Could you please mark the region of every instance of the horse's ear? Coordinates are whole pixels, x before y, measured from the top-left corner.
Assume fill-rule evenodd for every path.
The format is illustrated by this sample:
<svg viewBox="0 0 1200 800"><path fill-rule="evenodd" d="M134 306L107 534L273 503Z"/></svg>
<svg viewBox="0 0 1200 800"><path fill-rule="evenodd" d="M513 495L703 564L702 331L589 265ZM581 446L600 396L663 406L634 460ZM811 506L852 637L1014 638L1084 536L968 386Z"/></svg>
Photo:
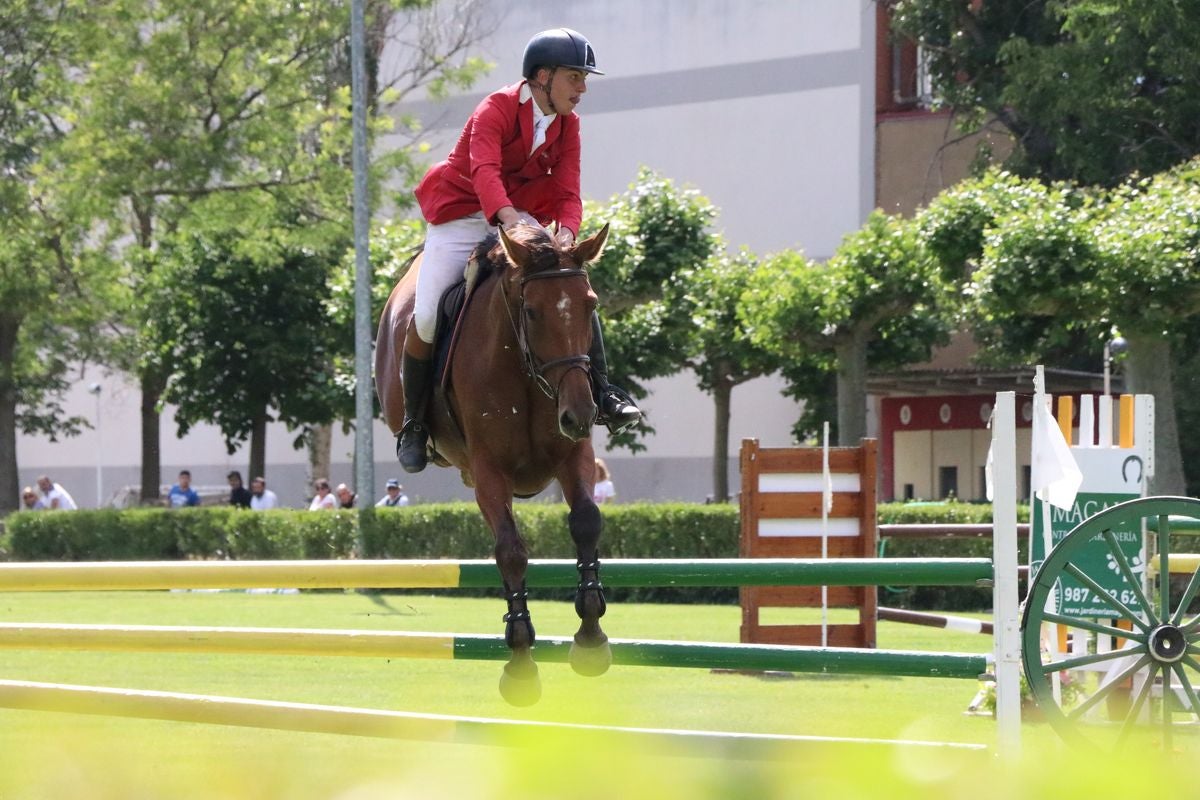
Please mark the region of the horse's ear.
<svg viewBox="0 0 1200 800"><path fill-rule="evenodd" d="M586 264L597 260L602 254L609 232L609 223L606 223L600 231L588 238L576 244L574 251L579 256L581 264Z"/></svg>
<svg viewBox="0 0 1200 800"><path fill-rule="evenodd" d="M500 226L498 230L501 244L508 259L514 266L522 268L529 263L531 256L529 248L520 242L510 237L506 232L503 226Z"/></svg>

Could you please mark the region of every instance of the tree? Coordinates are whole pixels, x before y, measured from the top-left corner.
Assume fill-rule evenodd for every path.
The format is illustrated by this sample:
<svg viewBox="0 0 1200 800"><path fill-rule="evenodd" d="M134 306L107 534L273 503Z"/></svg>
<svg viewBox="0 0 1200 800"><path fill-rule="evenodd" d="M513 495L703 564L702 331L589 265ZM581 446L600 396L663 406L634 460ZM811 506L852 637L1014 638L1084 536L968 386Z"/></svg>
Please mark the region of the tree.
<svg viewBox="0 0 1200 800"><path fill-rule="evenodd" d="M662 302L687 317L689 336L686 364L697 377L700 388L713 397L715 414L713 454L713 499L725 503L730 497L728 472L729 434L733 389L744 382L776 372L781 366L780 359L753 343L739 315L739 304L757 267L756 259L748 251L732 257L722 252L714 256L702 267L691 271L689 279L673 288L683 289L681 297L668 296Z"/></svg>
<svg viewBox="0 0 1200 800"><path fill-rule="evenodd" d="M681 305L666 300L685 296L692 273L702 269L723 247L722 239L709 229L717 213L710 201L694 189L678 187L670 180L643 166L627 191L610 199L606 205L588 204L579 238L592 234L608 221L613 228L602 256L591 268L591 281L599 296L611 380L638 397L647 396L642 381L673 374L682 369L690 335L691 321ZM611 443L637 451L645 448L638 440L639 433L652 432L651 421L644 419L634 430L611 438Z"/></svg>
<svg viewBox="0 0 1200 800"><path fill-rule="evenodd" d="M928 59L928 67L939 101L954 110L965 128L975 129L988 119L995 119L1011 133L1018 147L1009 166L1024 174L1088 184L1114 185L1132 175L1156 173L1200 153L1200 132L1193 123L1200 113L1200 64L1194 56L1200 46L1200 16L1193 4L1167 0L983 0L888 0L895 30L919 43Z"/></svg>
<svg viewBox="0 0 1200 800"><path fill-rule="evenodd" d="M88 235L85 198L65 193L50 154L61 139L60 122L53 113L65 89L67 72L76 53L71 33L84 10L72 4L45 4L20 0L6 6L7 24L0 26L0 166L0 511L14 510L18 504L17 431L54 437L77 433L84 420L64 415L60 400L69 383L68 364L94 355L92 331L112 276L106 272L104 235Z"/></svg>
<svg viewBox="0 0 1200 800"><path fill-rule="evenodd" d="M889 369L928 358L933 345L947 340L952 310L933 261L924 254L913 222L875 211L860 230L847 236L829 261L822 266L790 250L764 260L751 278L739 310L752 341L810 377L821 371L835 371L837 392L837 442L854 446L866 433L866 379L868 368Z"/></svg>
<svg viewBox="0 0 1200 800"><path fill-rule="evenodd" d="M161 240L154 268L144 285L150 329L146 338L160 345L156 360L167 366L170 377L162 398L179 406L175 417L181 437L197 422L215 423L221 430L231 455L242 442L250 439L249 475L264 475L266 424L276 418L292 426L332 420L339 391L329 356L337 337L328 312L326 287L332 267L347 246L343 238L328 242L301 241L286 218L287 211L267 202L246 203L244 197L218 195L199 205L199 213L177 232ZM237 223L214 228L203 221L211 218L225 222L237 218Z"/></svg>

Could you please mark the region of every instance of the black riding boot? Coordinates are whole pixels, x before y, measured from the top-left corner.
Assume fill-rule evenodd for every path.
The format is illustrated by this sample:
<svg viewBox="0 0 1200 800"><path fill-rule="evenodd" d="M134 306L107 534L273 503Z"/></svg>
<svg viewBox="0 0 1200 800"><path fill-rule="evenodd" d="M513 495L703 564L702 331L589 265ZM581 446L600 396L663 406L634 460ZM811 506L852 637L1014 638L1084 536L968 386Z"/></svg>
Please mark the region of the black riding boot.
<svg viewBox="0 0 1200 800"><path fill-rule="evenodd" d="M617 434L638 422L642 416L642 412L637 408L632 399L625 391L609 383L607 375L608 371L602 333L598 314L593 311L592 320L593 343L589 353L592 380L598 412L597 423L606 425L612 434Z"/></svg>
<svg viewBox="0 0 1200 800"><path fill-rule="evenodd" d="M432 374L432 360L415 358L406 352L402 358L402 375L405 404L405 418L401 431L397 437L397 455L402 467L406 472L415 473L422 471L427 466L427 446L429 435L425 420Z"/></svg>

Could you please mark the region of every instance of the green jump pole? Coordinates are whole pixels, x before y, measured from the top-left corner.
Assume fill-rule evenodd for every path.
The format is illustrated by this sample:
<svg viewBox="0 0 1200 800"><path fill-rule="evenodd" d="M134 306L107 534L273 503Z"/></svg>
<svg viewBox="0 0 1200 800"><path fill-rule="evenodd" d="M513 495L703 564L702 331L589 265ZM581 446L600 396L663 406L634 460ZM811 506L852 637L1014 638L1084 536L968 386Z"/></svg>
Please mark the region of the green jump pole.
<svg viewBox="0 0 1200 800"><path fill-rule="evenodd" d="M0 623L0 650L25 649L95 651L213 653L508 661L511 652L500 635L388 631L23 623ZM827 648L753 644L611 639L610 643L614 665L736 670L958 678L976 678L988 670L987 655L978 654L896 651L853 648ZM534 660L545 663L568 662L572 637L540 637L534 648Z"/></svg>
<svg viewBox="0 0 1200 800"><path fill-rule="evenodd" d="M936 559L860 559L730 559L685 560L601 559L601 581L608 587L718 587L771 586L982 585L992 580L991 560L982 558ZM534 560L529 565L526 583L531 587L575 587L579 577L572 562ZM494 565L475 566L464 563L460 569L460 587L495 587L498 573Z"/></svg>
<svg viewBox="0 0 1200 800"><path fill-rule="evenodd" d="M502 585L498 570L492 560L362 560L316 561L196 561L116 562L13 562L0 564L0 592L279 588L496 588ZM601 561L601 580L608 587L660 587L980 585L992 580L992 563L987 559L736 559L678 560L611 559ZM527 585L532 588L573 588L579 579L574 560L534 560L529 563Z"/></svg>

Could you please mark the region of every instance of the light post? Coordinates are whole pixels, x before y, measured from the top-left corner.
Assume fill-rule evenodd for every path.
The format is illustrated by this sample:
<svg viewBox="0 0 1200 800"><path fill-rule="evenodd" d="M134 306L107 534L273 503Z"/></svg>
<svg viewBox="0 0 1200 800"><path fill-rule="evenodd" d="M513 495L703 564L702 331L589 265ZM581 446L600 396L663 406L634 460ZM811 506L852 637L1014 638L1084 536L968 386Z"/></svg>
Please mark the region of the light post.
<svg viewBox="0 0 1200 800"><path fill-rule="evenodd" d="M1103 356L1103 387L1105 396L1111 396L1110 375L1111 377L1111 365L1113 356L1118 355L1125 352L1128 346L1127 340L1117 334L1112 340L1105 340Z"/></svg>
<svg viewBox="0 0 1200 800"><path fill-rule="evenodd" d="M101 428L101 403L100 403L102 387L100 383L91 383L88 388L88 392L96 397L96 404L95 425L97 436L96 456L97 460L96 471L96 486L97 508L101 508L103 504L102 483L102 474L103 450Z"/></svg>

